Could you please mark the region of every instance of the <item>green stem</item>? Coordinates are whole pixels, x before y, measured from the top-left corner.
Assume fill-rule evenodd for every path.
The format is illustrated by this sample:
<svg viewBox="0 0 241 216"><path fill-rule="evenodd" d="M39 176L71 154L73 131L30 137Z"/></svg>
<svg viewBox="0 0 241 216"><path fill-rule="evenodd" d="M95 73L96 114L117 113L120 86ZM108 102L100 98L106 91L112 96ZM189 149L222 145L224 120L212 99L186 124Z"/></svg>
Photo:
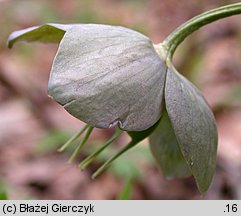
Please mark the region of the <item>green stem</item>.
<svg viewBox="0 0 241 216"><path fill-rule="evenodd" d="M195 31L204 26L217 20L234 15L241 14L241 3L235 3L237 4L233 4L221 7L208 11L197 16L191 19L182 25L174 31L165 39L163 43L156 45L161 49L165 48L165 55L167 59L171 60L176 49L181 42L188 36Z"/></svg>

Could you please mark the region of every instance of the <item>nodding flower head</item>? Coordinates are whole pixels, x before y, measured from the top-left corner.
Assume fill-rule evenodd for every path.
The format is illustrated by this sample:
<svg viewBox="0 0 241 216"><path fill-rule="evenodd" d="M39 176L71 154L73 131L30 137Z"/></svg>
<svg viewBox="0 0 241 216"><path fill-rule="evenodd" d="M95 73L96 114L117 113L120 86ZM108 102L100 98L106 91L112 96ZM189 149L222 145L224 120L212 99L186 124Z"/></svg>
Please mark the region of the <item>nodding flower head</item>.
<svg viewBox="0 0 241 216"><path fill-rule="evenodd" d="M49 95L60 104L71 114L88 124L84 128L67 142L60 150L63 150L86 131L85 136L71 157L70 162L76 158L89 136L94 127L103 128L108 128L116 126L116 133L103 146L80 163L80 168L84 168L94 160L97 155L118 138L123 130L127 131L132 140L107 162L95 173L94 177L104 170L111 162L145 138L150 136L150 146L156 161L166 176L183 176L194 175L200 191L206 191L211 181L215 167L217 136L215 121L212 113L198 89L177 71L167 57L164 43L157 46L153 45L149 38L138 32L122 27L92 24L76 24L72 25L50 24L41 25L12 33L9 38L8 44L11 48L15 42L21 40L29 41L56 42L60 43L51 71L48 88Z"/></svg>

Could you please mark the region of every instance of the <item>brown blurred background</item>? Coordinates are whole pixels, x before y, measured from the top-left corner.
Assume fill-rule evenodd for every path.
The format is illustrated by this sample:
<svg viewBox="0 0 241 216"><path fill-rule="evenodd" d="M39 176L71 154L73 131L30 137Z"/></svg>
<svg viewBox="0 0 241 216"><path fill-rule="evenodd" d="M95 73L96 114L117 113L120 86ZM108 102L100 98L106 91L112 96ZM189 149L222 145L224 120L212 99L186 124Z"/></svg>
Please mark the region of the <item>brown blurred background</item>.
<svg viewBox="0 0 241 216"><path fill-rule="evenodd" d="M198 192L193 178L168 180L164 179L155 166L146 141L139 145L117 161L103 174L95 180L90 180L91 173L121 145L127 143L128 139L125 135L119 139L118 143L103 154L96 162L83 172L76 167L77 163L70 165L65 164L71 152L60 153L56 151L71 135L82 127L83 123L70 116L62 107L47 97L47 85L50 68L58 46L54 45L32 44L19 43L11 50L6 49L6 41L9 34L13 31L35 25L39 25L47 22L66 23L101 23L125 26L139 31L147 35L156 43L160 42L173 30L188 19L206 10L239 1L193 0L182 1L178 0L58 0L0 0L0 150L0 198L17 199L118 199L125 189L131 191L129 199L241 199L241 28L240 15L225 19L205 27L192 35L180 46L175 56L175 64L179 71L194 82L202 91L214 111L218 123L219 139L217 169L212 185L206 194L201 196ZM83 158L91 151L101 145L114 131L96 129L91 136L88 146L79 158Z"/></svg>

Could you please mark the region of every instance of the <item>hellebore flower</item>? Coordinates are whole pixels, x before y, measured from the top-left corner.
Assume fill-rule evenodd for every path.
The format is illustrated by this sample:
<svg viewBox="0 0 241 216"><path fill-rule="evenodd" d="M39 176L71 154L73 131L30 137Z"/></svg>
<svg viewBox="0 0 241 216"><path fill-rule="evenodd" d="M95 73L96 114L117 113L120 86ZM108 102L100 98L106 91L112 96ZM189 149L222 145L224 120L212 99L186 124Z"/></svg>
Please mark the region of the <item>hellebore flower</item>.
<svg viewBox="0 0 241 216"><path fill-rule="evenodd" d="M241 13L241 4L237 3L210 11L195 17L169 35L163 43L154 45L149 38L138 32L122 27L93 24L74 24L70 25L58 24L47 24L14 32L9 36L8 45L10 49L16 41L34 41L60 43L51 71L48 88L49 95L66 109L70 114L87 123L85 127L62 146L61 151L65 149L86 131L85 136L77 147L69 161L73 161L79 153L90 135L94 127L103 128L115 127L116 132L103 146L80 163L79 167L84 170L102 151L119 137L124 129L131 138L130 143L126 145L95 172L92 177L97 176L113 161L125 152L147 137L149 137L150 147L156 161L165 176L172 177L184 177L193 175L201 192L205 192L210 185L215 169L217 146L217 131L213 114L204 98L196 87L176 70L171 61L172 56L177 46L191 33L206 24L227 16Z"/></svg>
<svg viewBox="0 0 241 216"><path fill-rule="evenodd" d="M153 154L160 166L164 164L163 173L167 165L162 160L161 155L169 156L162 145L173 145L177 150L184 164L185 173L193 174L196 178L204 179L209 184L206 178L211 178L210 172L215 169L216 142L217 138L214 118L204 99L196 88L185 78L177 72L173 66L162 57L162 49L155 47L147 37L135 31L122 27L103 25L89 24L70 25L48 24L15 32L9 36L9 46L11 47L15 41L19 40L49 42L61 42L53 64L50 76L48 88L49 95L66 109L72 115L88 124L81 132L88 129L85 137L70 161L74 160L94 127L105 128L114 127L117 123L121 130L126 130L135 141L126 146L130 148L141 140L138 131L153 130L157 128L150 137L150 146ZM177 165L170 171L175 172L175 167L183 177L184 173ZM120 135L120 130L117 129L116 138ZM166 159L173 163L172 157ZM165 135L166 130L171 136ZM81 134L77 133L76 138ZM147 132L147 136L151 133Z"/></svg>

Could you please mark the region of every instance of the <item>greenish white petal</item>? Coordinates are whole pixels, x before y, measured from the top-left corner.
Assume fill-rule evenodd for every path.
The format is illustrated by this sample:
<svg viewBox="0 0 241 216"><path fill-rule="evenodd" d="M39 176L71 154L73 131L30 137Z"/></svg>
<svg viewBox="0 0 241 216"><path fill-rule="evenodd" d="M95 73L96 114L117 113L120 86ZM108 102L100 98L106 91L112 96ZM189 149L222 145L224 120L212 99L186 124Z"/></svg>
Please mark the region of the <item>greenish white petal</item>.
<svg viewBox="0 0 241 216"><path fill-rule="evenodd" d="M135 31L123 27L92 24L75 25L67 31L62 40L52 68L49 83L49 95L62 105L71 114L77 118L95 127L104 128L108 128L118 124L121 129L131 131L142 131L154 125L160 118L163 97L165 78L167 68L156 52L151 41L145 36Z"/></svg>
<svg viewBox="0 0 241 216"><path fill-rule="evenodd" d="M177 140L173 129L168 115L166 109L165 109L159 122L157 127L154 131L149 138L149 143L151 151L156 161L158 166L165 177L169 178L180 177L187 177L191 175L190 171L188 167L187 163L182 154Z"/></svg>
<svg viewBox="0 0 241 216"><path fill-rule="evenodd" d="M165 90L165 98L167 111L169 116L182 153L189 166L190 170L195 178L200 192L205 192L208 188L211 182L215 170L217 147L217 131L213 114L199 90L189 81L175 70L175 68L171 65L168 70L167 74Z"/></svg>
<svg viewBox="0 0 241 216"><path fill-rule="evenodd" d="M20 41L26 41L31 42L38 41L36 42L55 43L59 43L63 37L66 31L74 25L76 25L77 24L70 25L64 24L60 24L48 23L50 24L45 24L40 26L36 26L16 31L9 35L8 42L7 42L9 49L10 47L11 49L15 42Z"/></svg>

